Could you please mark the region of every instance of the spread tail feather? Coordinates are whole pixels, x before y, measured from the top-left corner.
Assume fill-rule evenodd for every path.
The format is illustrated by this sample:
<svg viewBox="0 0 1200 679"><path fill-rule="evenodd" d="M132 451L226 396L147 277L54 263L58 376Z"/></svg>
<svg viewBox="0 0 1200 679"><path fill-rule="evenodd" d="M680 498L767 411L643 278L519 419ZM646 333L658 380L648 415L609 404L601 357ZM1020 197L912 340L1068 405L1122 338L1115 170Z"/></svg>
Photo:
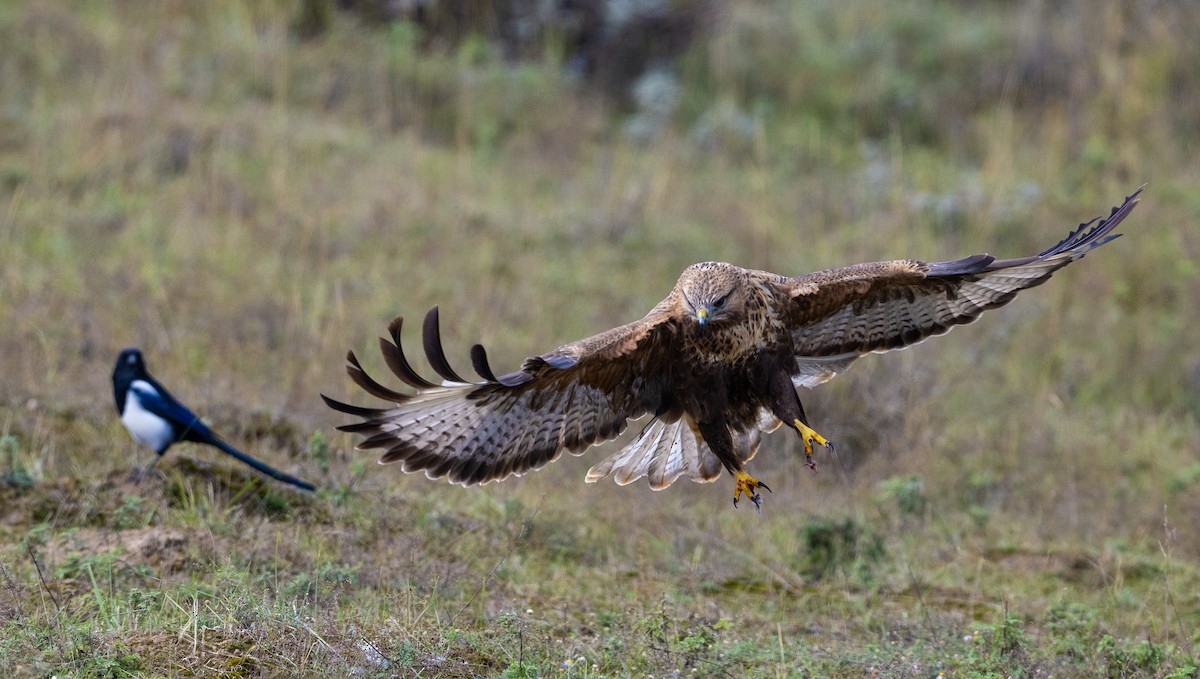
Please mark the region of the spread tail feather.
<svg viewBox="0 0 1200 679"><path fill-rule="evenodd" d="M646 425L634 440L590 469L585 479L589 484L611 475L618 485L626 485L646 476L653 490L662 490L670 485L681 476L697 482L712 482L718 478L723 468L716 456L694 429L687 415L672 422L655 419Z"/></svg>

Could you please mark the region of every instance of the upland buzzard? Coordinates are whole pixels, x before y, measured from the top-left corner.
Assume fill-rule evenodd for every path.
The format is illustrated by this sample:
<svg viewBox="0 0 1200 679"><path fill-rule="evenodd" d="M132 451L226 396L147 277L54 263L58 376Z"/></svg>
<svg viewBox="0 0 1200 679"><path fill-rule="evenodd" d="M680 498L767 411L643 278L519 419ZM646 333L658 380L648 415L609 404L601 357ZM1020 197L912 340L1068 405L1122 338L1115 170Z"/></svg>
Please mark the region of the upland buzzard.
<svg viewBox="0 0 1200 679"><path fill-rule="evenodd" d="M364 408L323 397L330 407L362 419L338 429L366 436L358 448L384 450L380 463L400 462L402 469L468 486L538 469L566 451L577 454L621 434L628 422L650 414L651 420L631 442L590 469L585 480L592 483L611 474L620 486L646 476L652 489L663 489L682 476L697 482L713 482L725 469L735 478L734 505L744 493L759 506L758 488L767 487L743 469L756 453L762 435L783 423L797 431L810 467L814 445L833 446L810 427L796 389L826 382L864 354L904 348L978 318L984 311L1007 304L1022 290L1043 283L1057 270L1118 236L1109 233L1135 208L1141 188L1106 218L1085 223L1056 245L1035 256L1001 260L985 253L945 263L902 260L862 264L791 277L709 261L686 268L671 292L642 319L527 359L519 371L496 377L481 346L472 346L471 359L480 381L464 379L449 365L441 346L437 307L424 318L423 345L429 363L443 381L428 381L412 370L401 349L402 316L389 325L392 341L380 339L387 366L415 392L402 393L381 385L366 373L352 351L347 355L349 376L368 393L393 404L384 408Z"/></svg>

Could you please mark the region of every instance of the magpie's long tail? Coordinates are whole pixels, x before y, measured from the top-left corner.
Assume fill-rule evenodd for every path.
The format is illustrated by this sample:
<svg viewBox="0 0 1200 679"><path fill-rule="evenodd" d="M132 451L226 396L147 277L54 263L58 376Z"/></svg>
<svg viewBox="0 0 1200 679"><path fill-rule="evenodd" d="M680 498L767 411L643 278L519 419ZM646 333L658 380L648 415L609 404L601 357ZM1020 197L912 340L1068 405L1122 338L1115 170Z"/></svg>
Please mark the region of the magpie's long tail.
<svg viewBox="0 0 1200 679"><path fill-rule="evenodd" d="M209 437L203 442L214 446L229 455L248 465L258 471L279 481L287 483L308 491L315 491L315 486L271 467L262 462L239 451L214 435Z"/></svg>

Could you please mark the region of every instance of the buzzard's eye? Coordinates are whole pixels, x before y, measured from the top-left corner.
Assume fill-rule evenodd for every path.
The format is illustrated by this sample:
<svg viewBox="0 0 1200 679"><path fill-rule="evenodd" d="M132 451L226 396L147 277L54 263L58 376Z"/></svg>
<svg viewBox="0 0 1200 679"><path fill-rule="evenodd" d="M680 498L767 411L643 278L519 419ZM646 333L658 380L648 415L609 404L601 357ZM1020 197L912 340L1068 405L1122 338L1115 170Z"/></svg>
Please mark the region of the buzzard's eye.
<svg viewBox="0 0 1200 679"><path fill-rule="evenodd" d="M729 295L727 295L718 299L713 303L713 307L717 309L722 308L725 304Z"/></svg>

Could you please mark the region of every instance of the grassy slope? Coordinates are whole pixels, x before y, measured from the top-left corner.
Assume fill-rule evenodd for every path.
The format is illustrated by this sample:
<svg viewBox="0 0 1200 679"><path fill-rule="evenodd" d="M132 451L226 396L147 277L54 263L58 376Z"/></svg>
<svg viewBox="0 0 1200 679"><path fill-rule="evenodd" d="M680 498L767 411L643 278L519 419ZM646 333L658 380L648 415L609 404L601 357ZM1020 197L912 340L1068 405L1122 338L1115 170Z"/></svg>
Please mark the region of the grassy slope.
<svg viewBox="0 0 1200 679"><path fill-rule="evenodd" d="M1192 6L1066 3L1061 11L985 2L962 8L935 2L741 5L683 60L679 112L653 143L633 144L599 103L562 80L553 64L506 67L479 44L446 55L419 55L411 30L367 31L339 18L323 38L301 44L289 38L290 5L49 3L0 7L0 463L7 474L0 495L0 665L31 674L382 674L622 676L628 674L913 676L1066 675L1160 676L1194 671L1200 612L1200 468L1197 240L1198 16ZM440 304L451 360L482 340L497 367L643 314L689 262L716 258L788 273L898 255L940 260L986 249L1003 256L1036 252L1148 180L1150 188L1119 240L983 322L905 353L871 358L805 399L818 429L841 445L815 477L797 463L789 436L774 435L753 469L774 488L762 516L728 507L728 483L650 490L579 483L589 460L565 459L527 478L470 491L376 467L341 434L316 393L363 402L341 370L347 346L383 371L373 343L390 318ZM127 484L135 449L113 417L108 376L118 349L141 345L154 372L237 444L328 489L310 498L264 484L207 450L181 447L161 466L166 478Z"/></svg>

